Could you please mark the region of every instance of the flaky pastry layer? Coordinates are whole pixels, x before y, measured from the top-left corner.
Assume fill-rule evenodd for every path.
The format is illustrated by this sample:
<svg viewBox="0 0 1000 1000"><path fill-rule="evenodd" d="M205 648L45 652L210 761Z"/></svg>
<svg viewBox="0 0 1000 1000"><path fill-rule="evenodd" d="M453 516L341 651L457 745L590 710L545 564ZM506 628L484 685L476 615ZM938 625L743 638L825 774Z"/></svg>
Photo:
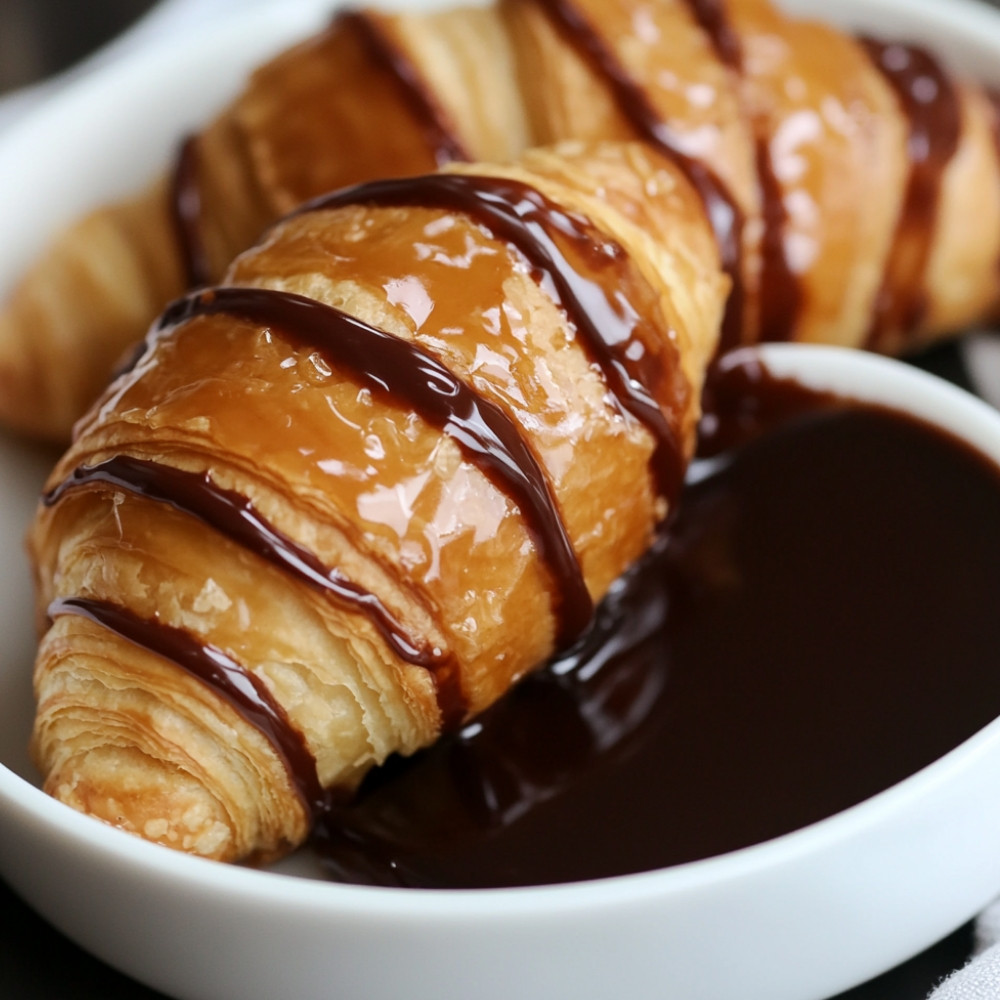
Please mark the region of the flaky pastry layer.
<svg viewBox="0 0 1000 1000"><path fill-rule="evenodd" d="M715 348L728 283L696 194L677 167L640 144L571 145L528 153L515 166L465 165L393 188L375 186L288 218L233 263L222 288L188 300L188 312L151 333L145 351L78 425L75 441L54 472L31 532L42 640L34 676L39 707L32 745L48 791L76 808L167 846L228 860L274 857L303 842L320 795L346 796L366 771L393 752L410 753L481 711L584 627L573 603L598 600L625 568L647 548L673 500L673 480L693 451L702 377ZM470 399L527 446L511 460L550 493L538 512L475 445L483 423L467 409ZM641 358L658 419L643 419L584 326L596 317L609 340L620 323L622 355ZM359 328L370 343L387 334L404 350L395 372L371 353L356 367L339 345ZM448 420L433 417L428 394L453 377ZM361 601L340 597L301 566L334 576ZM559 560L547 510L568 539L571 567ZM294 759L297 740L306 749L312 772ZM575 572L584 590L572 598Z"/></svg>

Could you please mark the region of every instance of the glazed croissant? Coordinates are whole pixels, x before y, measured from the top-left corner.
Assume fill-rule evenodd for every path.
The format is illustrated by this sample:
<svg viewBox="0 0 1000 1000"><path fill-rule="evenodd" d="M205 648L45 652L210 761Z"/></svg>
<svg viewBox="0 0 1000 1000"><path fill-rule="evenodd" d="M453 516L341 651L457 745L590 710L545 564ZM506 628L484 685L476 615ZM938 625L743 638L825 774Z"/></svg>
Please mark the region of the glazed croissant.
<svg viewBox="0 0 1000 1000"><path fill-rule="evenodd" d="M316 812L350 792L367 770L394 751L409 753L480 711L587 626L593 603L650 543L676 495L694 442L702 378L716 345L728 285L697 194L674 163L641 144L570 145L527 153L514 167L467 165L407 180L370 183L323 199L292 215L234 263L222 286L181 298L157 322L140 353L79 424L74 442L53 473L30 534L43 636L34 673L38 708L32 746L48 792L70 805L156 842L218 859L272 858L304 841Z"/></svg>
<svg viewBox="0 0 1000 1000"><path fill-rule="evenodd" d="M982 89L955 80L923 49L855 39L835 30L783 16L763 0L498 0L497 6L424 14L352 13L257 71L240 97L182 150L172 174L136 201L100 211L66 234L18 287L0 318L0 420L34 433L61 439L120 356L167 300L189 286L218 280L230 261L271 223L307 199L354 182L420 173L452 160L507 161L527 147L564 140L643 139L671 159L696 188L714 229L732 287L723 328L722 347L763 339L800 339L903 352L995 312L1000 244L1000 171L997 112Z"/></svg>

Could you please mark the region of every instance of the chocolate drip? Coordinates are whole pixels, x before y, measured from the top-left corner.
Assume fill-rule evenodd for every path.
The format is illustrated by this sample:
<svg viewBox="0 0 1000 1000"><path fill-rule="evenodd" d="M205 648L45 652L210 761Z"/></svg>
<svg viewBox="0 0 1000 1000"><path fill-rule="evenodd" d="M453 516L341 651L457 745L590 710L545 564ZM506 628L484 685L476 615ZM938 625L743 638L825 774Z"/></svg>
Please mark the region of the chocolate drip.
<svg viewBox="0 0 1000 1000"><path fill-rule="evenodd" d="M386 394L413 407L424 419L453 438L466 456L503 489L518 505L553 576L553 600L558 623L558 642L566 646L589 624L593 607L574 549L563 524L547 477L513 421L495 404L481 398L426 351L322 303L294 294L264 288L219 288L178 300L163 314L156 330L162 331L199 316L222 313L278 328L288 337L321 351L335 367L345 367L377 394Z"/></svg>
<svg viewBox="0 0 1000 1000"><path fill-rule="evenodd" d="M790 268L784 246L784 234L788 219L780 183L775 175L768 142L764 137L758 137L756 143L756 163L761 199L763 230L761 245L760 306L760 339L767 341L786 341L792 339L802 300L802 288L798 277Z"/></svg>
<svg viewBox="0 0 1000 1000"><path fill-rule="evenodd" d="M789 267L783 239L788 220L780 185L774 173L768 142L763 136L757 136L755 149L763 228L761 252L759 340L782 341L791 339L801 306L802 294L800 281ZM739 37L728 21L724 0L686 0L693 17L709 38L718 59L736 73L743 73L743 54ZM725 341L722 348L736 346L732 341Z"/></svg>
<svg viewBox="0 0 1000 1000"><path fill-rule="evenodd" d="M359 35L367 49L371 59L399 82L401 94L414 118L421 127L427 143L438 166L454 161L466 161L472 159L460 140L453 122L435 97L426 80L408 56L379 25L376 16L363 11L346 11L336 16L335 25L347 25Z"/></svg>
<svg viewBox="0 0 1000 1000"><path fill-rule="evenodd" d="M75 614L91 620L137 646L170 660L209 686L226 700L237 713L266 737L282 760L295 787L310 815L314 817L328 807L327 797L319 782L315 761L300 732L293 726L282 708L263 683L219 648L203 642L188 632L156 621L140 618L127 609L105 601L88 598L60 598L50 605L48 612L50 619L65 614Z"/></svg>
<svg viewBox="0 0 1000 1000"><path fill-rule="evenodd" d="M444 174L366 183L327 195L308 204L303 210L321 210L356 204L384 206L415 205L462 213L475 219L496 237L518 248L535 270L535 274L567 315L601 370L616 402L650 429L657 441L653 464L658 486L672 504L683 480L684 458L681 424L690 394L673 337L665 334L647 317L661 313L654 291L629 263L626 251L583 217L561 208L529 185L509 179L458 174ZM636 281L644 302L631 302L627 292L636 289Z"/></svg>
<svg viewBox="0 0 1000 1000"><path fill-rule="evenodd" d="M679 148L671 129L652 105L644 89L630 74L579 11L566 0L533 0L544 8L550 18L575 48L608 84L620 111L640 137L672 161L681 171L699 194L718 243L722 266L733 285L726 305L721 334L722 349L741 343L745 295L742 274L743 266L742 235L744 220L742 211L724 184L707 165L687 155Z"/></svg>
<svg viewBox="0 0 1000 1000"><path fill-rule="evenodd" d="M652 658L667 610L668 591L655 569L662 563L662 539L656 551L615 584L598 609L594 627L582 642L522 682L473 723L412 758L393 758L368 776L356 801L336 803L317 821L312 840L330 877L342 881L408 887L473 887L553 880L560 869L570 877L588 877L588 866L616 865L621 859L616 851L604 860L592 857L591 832L605 822L618 825L618 816L580 815L574 803L567 814L577 829L570 844L543 826L540 839L531 836L534 817L563 813L563 804L598 772L616 767L642 748L666 701L668 672L655 667Z"/></svg>
<svg viewBox="0 0 1000 1000"><path fill-rule="evenodd" d="M926 49L862 37L861 43L896 94L909 128L907 148L910 161L910 174L882 286L877 297L869 333L869 345L875 349L893 347L891 337L912 334L919 328L927 309L924 278L932 244L943 174L959 144L961 125L961 109L958 94L949 76L939 62Z"/></svg>
<svg viewBox="0 0 1000 1000"><path fill-rule="evenodd" d="M738 36L729 22L725 8L725 0L685 0L692 16L708 37L719 60L735 72L742 72L742 47Z"/></svg>
<svg viewBox="0 0 1000 1000"><path fill-rule="evenodd" d="M703 391L703 413L699 429L697 459L701 460L743 448L790 422L803 417L812 417L829 410L843 410L852 404L834 393L814 389L790 380L779 380L772 376L761 360L752 353L737 351L720 358L708 371Z"/></svg>
<svg viewBox="0 0 1000 1000"><path fill-rule="evenodd" d="M256 511L250 501L240 493L217 486L207 473L197 473L126 455L118 455L97 465L77 467L66 479L44 495L41 501L47 506L55 505L67 492L92 484L105 484L169 506L198 520L266 560L282 568L303 582L326 592L341 604L368 616L386 642L401 659L433 671L440 689L446 691L452 686L447 681L455 668L444 652L412 637L378 598L344 577L338 569L326 567L309 551L283 533ZM459 716L464 708L460 691L455 690L448 701L455 702L449 714Z"/></svg>
<svg viewBox="0 0 1000 1000"><path fill-rule="evenodd" d="M194 288L208 284L211 279L211 270L201 233L202 202L198 178L198 145L196 137L190 136L183 141L175 160L169 195L169 202L185 280L187 288Z"/></svg>

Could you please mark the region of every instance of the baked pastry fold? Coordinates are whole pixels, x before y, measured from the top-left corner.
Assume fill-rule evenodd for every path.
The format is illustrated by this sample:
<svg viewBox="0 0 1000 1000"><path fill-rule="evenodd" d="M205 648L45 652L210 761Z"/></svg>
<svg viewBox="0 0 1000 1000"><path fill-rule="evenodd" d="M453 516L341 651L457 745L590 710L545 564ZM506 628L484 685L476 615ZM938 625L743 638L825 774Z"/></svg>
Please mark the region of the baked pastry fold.
<svg viewBox="0 0 1000 1000"><path fill-rule="evenodd" d="M272 859L304 841L317 810L349 793L368 769L394 752L409 753L478 713L585 628L594 602L650 543L673 503L695 435L703 373L715 349L728 284L697 194L676 166L641 144L570 145L527 153L513 166L464 165L397 183L364 184L295 212L234 262L221 286L181 299L153 326L142 351L79 423L73 444L54 471L30 534L42 635L35 671L38 710L32 745L49 793L77 808L161 844L223 860Z"/></svg>
<svg viewBox="0 0 1000 1000"><path fill-rule="evenodd" d="M499 0L494 6L409 13L352 12L257 70L240 96L186 145L175 169L135 202L102 210L65 233L25 277L0 313L0 420L35 435L63 440L87 401L95 397L118 360L161 308L187 286L218 282L232 258L303 201L352 183L423 173L449 161L507 162L528 147L569 140L642 140L677 164L696 189L713 225L731 287L721 346L764 339L803 339L903 354L996 313L1000 226L1000 166L996 108L982 88L958 79L922 48L855 37L826 26L788 16L761 0Z"/></svg>

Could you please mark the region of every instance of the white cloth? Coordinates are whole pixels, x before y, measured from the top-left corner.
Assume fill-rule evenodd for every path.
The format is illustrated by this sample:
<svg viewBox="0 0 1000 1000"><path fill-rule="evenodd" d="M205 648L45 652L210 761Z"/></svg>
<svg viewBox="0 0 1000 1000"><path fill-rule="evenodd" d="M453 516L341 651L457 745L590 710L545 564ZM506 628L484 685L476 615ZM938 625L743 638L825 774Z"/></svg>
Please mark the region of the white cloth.
<svg viewBox="0 0 1000 1000"><path fill-rule="evenodd" d="M998 1000L1000 996L1000 945L997 945L971 960L968 965L948 978L943 984L933 991L930 1000Z"/></svg>
<svg viewBox="0 0 1000 1000"><path fill-rule="evenodd" d="M12 123L59 87L151 40L186 31L215 19L272 0L162 0L131 28L84 62L53 79L0 98L0 131ZM955 973L934 990L928 1000L1000 1000L1000 900L981 915L977 923L977 953L964 968Z"/></svg>
<svg viewBox="0 0 1000 1000"><path fill-rule="evenodd" d="M984 911L979 917L976 924L975 954L966 966L953 974L932 992L929 1000L1000 1000L1000 900Z"/></svg>

